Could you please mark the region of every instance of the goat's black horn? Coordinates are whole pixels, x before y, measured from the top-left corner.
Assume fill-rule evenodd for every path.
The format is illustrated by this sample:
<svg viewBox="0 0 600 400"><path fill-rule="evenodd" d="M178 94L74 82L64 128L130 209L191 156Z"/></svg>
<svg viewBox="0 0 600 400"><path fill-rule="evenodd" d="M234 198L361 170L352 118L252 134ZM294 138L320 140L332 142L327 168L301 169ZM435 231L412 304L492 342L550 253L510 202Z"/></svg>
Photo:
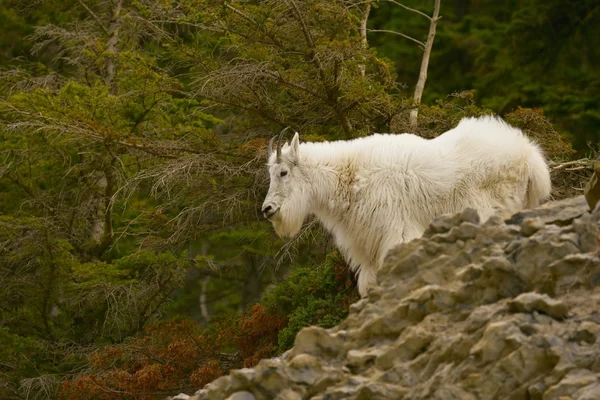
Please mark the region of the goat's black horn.
<svg viewBox="0 0 600 400"><path fill-rule="evenodd" d="M276 160L279 164L281 161L281 140L286 130L290 128L288 127L286 127L280 132L277 144L276 152L277 150L277 156Z"/></svg>

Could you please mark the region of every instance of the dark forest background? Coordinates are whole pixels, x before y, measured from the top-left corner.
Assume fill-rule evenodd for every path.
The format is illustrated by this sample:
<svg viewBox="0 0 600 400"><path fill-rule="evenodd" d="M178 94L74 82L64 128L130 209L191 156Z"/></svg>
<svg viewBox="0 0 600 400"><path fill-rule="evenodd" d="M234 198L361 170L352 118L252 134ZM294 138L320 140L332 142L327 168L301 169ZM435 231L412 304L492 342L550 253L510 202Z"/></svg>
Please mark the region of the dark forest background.
<svg viewBox="0 0 600 400"><path fill-rule="evenodd" d="M309 324L332 326L345 317L349 304L358 299L354 282L327 235L311 221L298 238L286 242L276 237L269 223L261 218L260 207L268 185L265 163L268 140L287 125L298 130L306 141L345 139L381 132L414 132L430 138L450 128L463 116L497 113L536 138L554 163L594 155L600 134L600 2L596 0L442 0L417 127L407 121L424 51L415 41L426 41L435 0L378 1L324 0L233 1L171 0L0 0L0 398L154 398L196 389L234 367L248 366L290 348L296 331Z"/></svg>

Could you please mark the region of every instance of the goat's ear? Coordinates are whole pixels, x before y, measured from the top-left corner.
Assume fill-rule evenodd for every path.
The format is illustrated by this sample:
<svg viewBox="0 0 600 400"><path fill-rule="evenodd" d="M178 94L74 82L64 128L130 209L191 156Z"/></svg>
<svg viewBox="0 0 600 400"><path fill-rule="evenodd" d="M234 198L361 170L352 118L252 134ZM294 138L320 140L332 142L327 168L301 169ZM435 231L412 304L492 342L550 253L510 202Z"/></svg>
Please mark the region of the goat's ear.
<svg viewBox="0 0 600 400"><path fill-rule="evenodd" d="M296 132L293 137L290 144L290 149L289 154L291 158L294 163L297 163L299 158L299 141L300 143L298 131Z"/></svg>

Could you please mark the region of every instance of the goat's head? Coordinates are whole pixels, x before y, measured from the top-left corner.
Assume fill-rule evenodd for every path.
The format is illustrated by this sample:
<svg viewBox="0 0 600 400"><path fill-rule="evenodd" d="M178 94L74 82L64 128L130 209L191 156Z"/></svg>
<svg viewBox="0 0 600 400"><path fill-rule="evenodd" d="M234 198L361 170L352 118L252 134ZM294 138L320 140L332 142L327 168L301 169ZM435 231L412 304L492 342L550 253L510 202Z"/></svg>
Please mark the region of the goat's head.
<svg viewBox="0 0 600 400"><path fill-rule="evenodd" d="M308 207L308 183L306 175L301 166L299 154L300 149L298 132L296 132L290 144L281 145L281 140L287 128L279 134L275 151L273 151L273 143L277 137L273 137L269 143L268 154L268 165L270 177L270 184L268 193L262 206L263 215L271 221L277 234L282 237L292 237L300 230L306 216Z"/></svg>

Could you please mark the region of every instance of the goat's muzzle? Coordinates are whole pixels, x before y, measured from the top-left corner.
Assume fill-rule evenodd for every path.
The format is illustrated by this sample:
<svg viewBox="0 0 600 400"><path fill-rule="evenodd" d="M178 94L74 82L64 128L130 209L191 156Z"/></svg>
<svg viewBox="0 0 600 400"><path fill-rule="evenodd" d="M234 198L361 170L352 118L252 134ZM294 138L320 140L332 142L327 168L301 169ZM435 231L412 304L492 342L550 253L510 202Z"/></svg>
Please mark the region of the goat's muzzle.
<svg viewBox="0 0 600 400"><path fill-rule="evenodd" d="M279 211L279 208L275 208L271 205L268 205L264 207L262 211L265 218L268 219L269 219L275 214Z"/></svg>

